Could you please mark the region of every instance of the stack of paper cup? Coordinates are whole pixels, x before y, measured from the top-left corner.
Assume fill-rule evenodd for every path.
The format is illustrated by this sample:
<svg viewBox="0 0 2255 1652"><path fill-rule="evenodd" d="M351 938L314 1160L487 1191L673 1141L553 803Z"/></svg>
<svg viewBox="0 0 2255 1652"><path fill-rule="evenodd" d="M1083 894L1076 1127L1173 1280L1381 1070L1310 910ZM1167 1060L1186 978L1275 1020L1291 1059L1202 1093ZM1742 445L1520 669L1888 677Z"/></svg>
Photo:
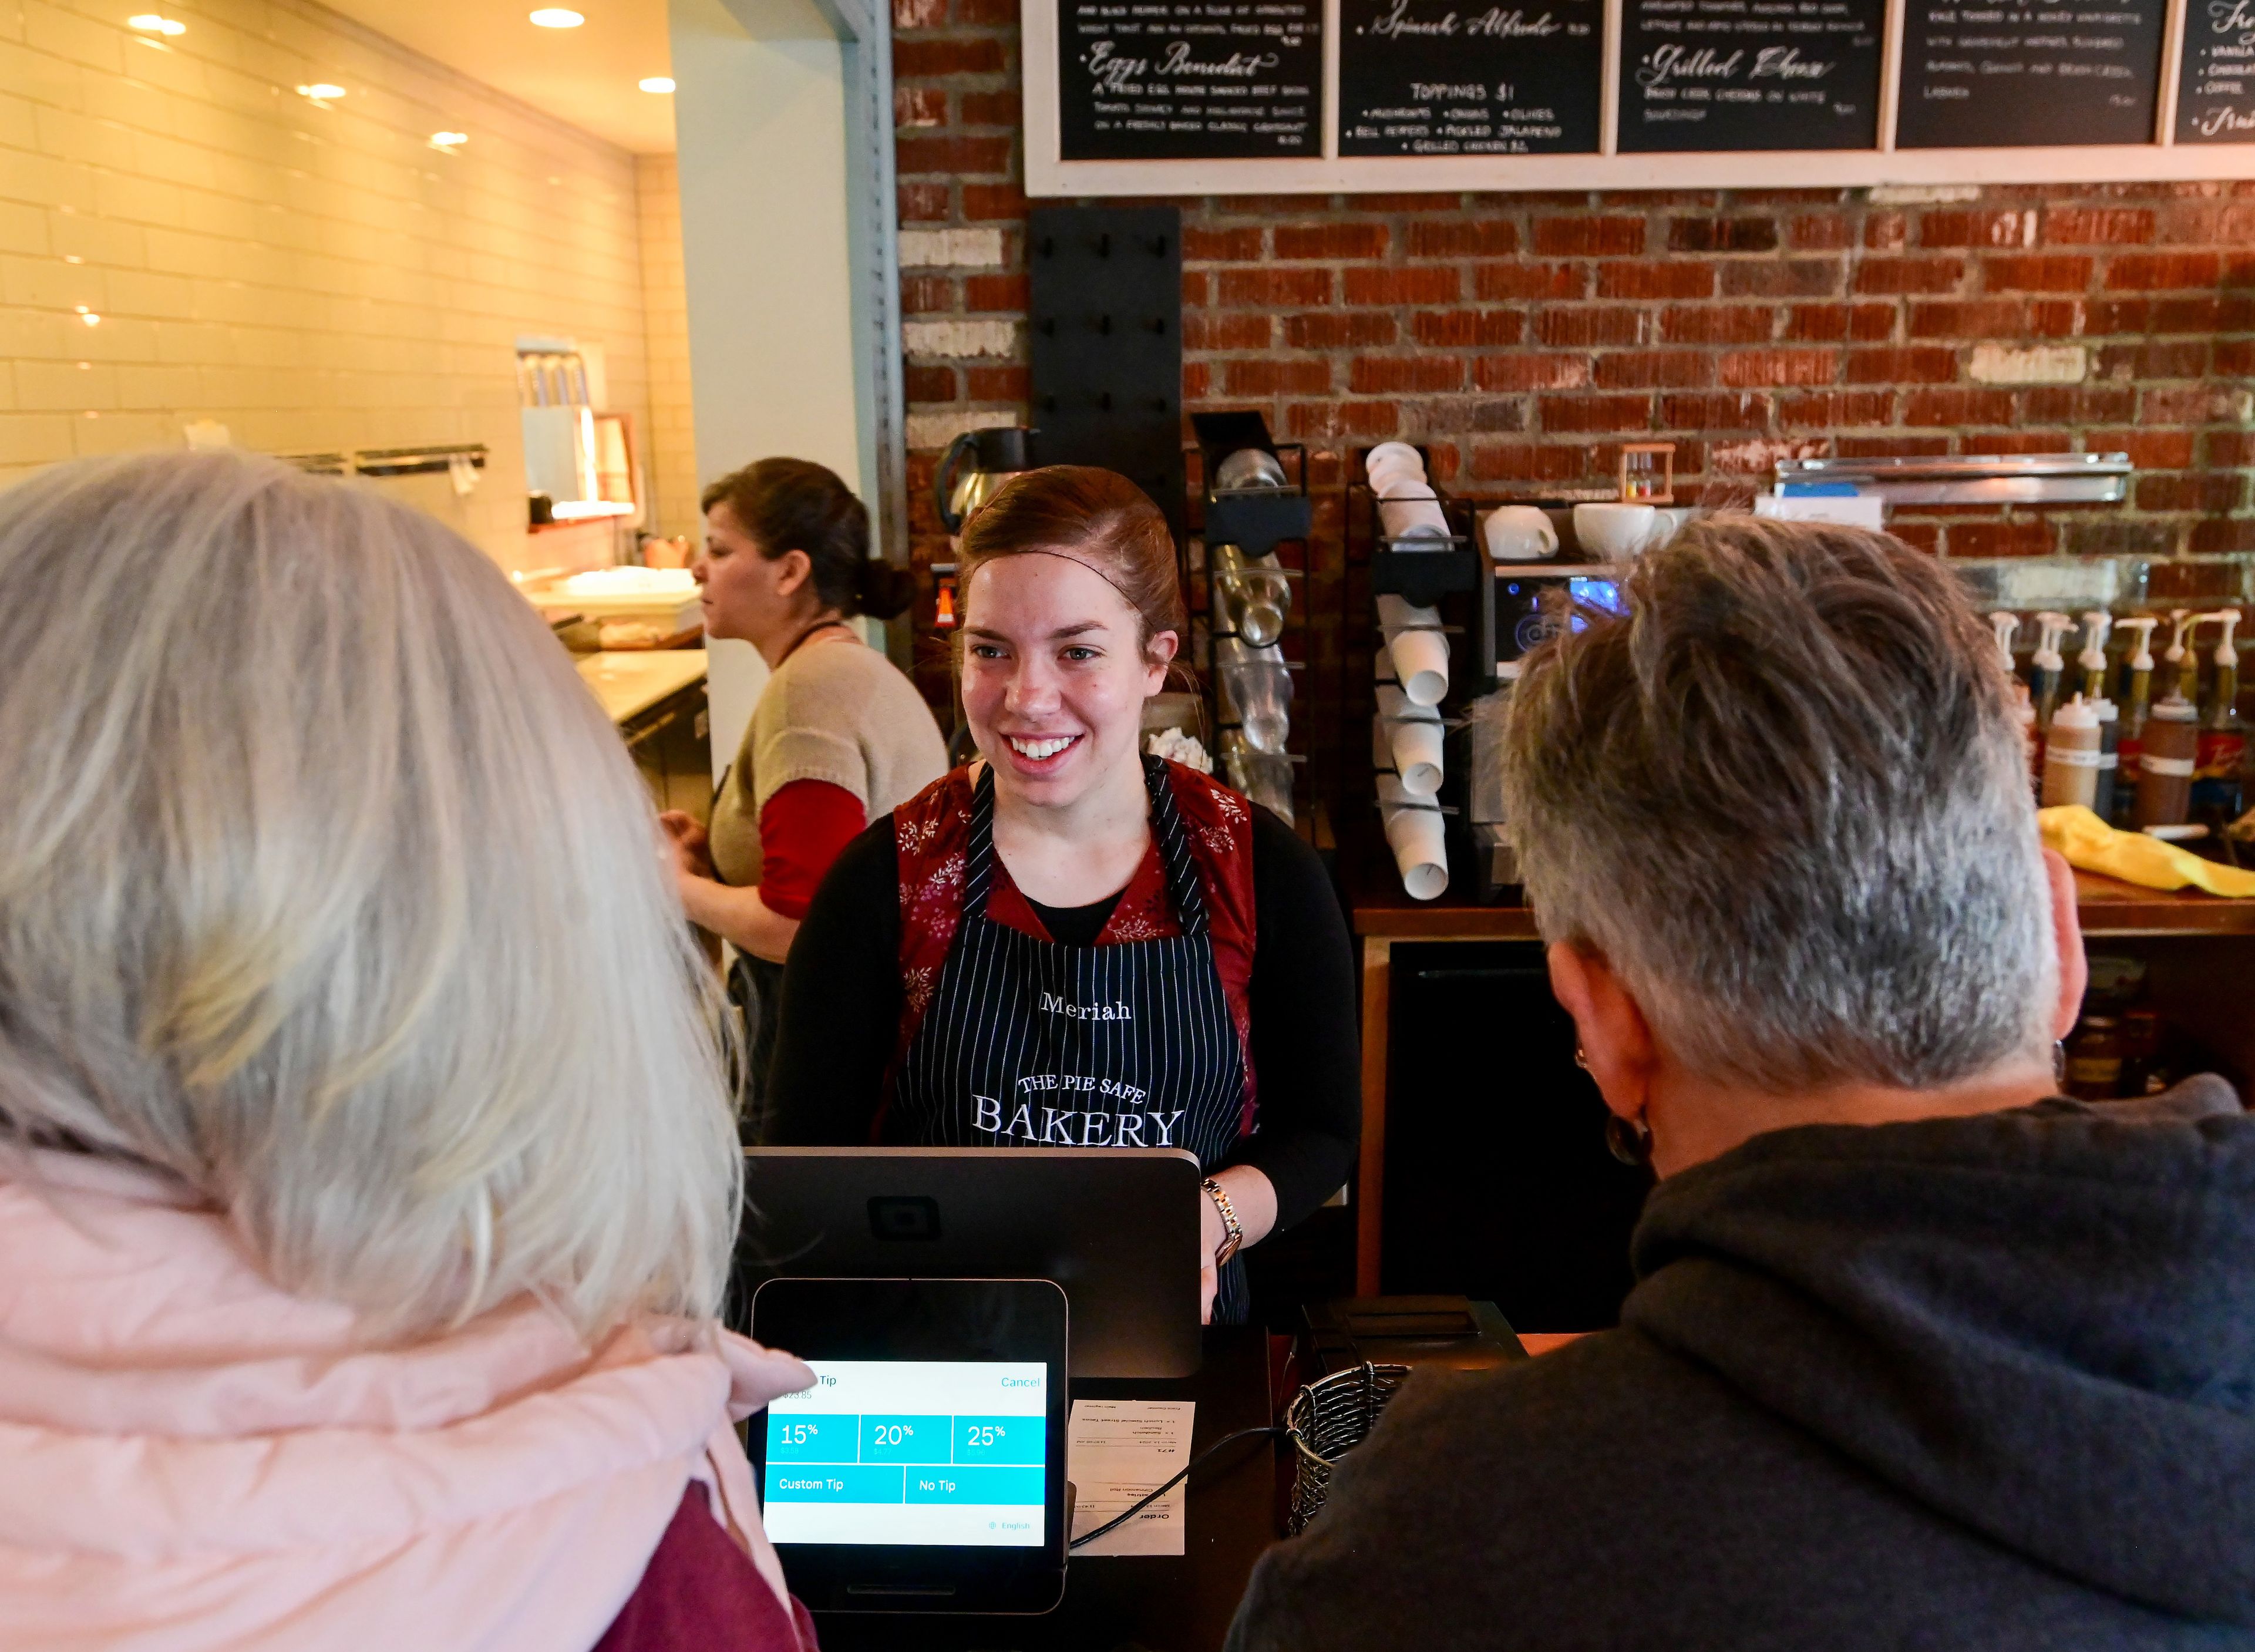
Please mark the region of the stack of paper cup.
<svg viewBox="0 0 2255 1652"><path fill-rule="evenodd" d="M1391 482L1380 493L1378 510L1383 537L1393 541L1425 539L1445 540L1451 537L1446 517L1430 483L1422 478Z"/></svg>
<svg viewBox="0 0 2255 1652"><path fill-rule="evenodd" d="M1437 795L1444 778L1443 758L1444 727L1438 714L1430 706L1413 706L1398 686L1384 685L1377 690L1378 714L1387 728L1388 747L1392 765L1401 778L1403 790L1412 797L1429 799Z"/></svg>
<svg viewBox="0 0 2255 1652"><path fill-rule="evenodd" d="M1386 483L1405 478L1423 482L1427 479L1423 458L1413 446L1402 442L1392 441L1380 444L1371 449L1366 457L1366 473L1373 492L1383 493Z"/></svg>
<svg viewBox="0 0 2255 1652"><path fill-rule="evenodd" d="M1397 776L1381 775L1378 777L1380 812L1387 841L1393 851L1405 890L1415 900L1433 900L1444 892L1449 878L1442 814L1429 801L1407 793Z"/></svg>
<svg viewBox="0 0 2255 1652"><path fill-rule="evenodd" d="M1423 706L1437 706L1446 694L1449 683L1449 650L1437 608L1412 605L1398 595L1388 594L1376 597L1379 619L1399 683L1411 704Z"/></svg>
<svg viewBox="0 0 2255 1652"><path fill-rule="evenodd" d="M1420 455L1408 443L1388 442L1373 448L1366 457L1366 468L1370 486L1379 500L1378 510L1381 536L1391 540L1450 538L1450 529Z"/></svg>

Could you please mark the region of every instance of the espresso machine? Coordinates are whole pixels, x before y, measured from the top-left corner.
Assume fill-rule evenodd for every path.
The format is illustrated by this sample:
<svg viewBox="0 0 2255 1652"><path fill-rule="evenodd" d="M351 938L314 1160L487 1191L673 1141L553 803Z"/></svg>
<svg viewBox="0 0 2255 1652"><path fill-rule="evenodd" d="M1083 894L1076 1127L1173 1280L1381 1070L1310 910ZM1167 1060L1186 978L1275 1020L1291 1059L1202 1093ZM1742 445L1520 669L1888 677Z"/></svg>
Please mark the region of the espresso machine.
<svg viewBox="0 0 2255 1652"><path fill-rule="evenodd" d="M1022 427L992 427L964 432L957 436L945 452L933 474L933 500L936 512L945 530L952 536L960 533L964 522L1015 475L1036 467L1031 447L1036 431Z"/></svg>

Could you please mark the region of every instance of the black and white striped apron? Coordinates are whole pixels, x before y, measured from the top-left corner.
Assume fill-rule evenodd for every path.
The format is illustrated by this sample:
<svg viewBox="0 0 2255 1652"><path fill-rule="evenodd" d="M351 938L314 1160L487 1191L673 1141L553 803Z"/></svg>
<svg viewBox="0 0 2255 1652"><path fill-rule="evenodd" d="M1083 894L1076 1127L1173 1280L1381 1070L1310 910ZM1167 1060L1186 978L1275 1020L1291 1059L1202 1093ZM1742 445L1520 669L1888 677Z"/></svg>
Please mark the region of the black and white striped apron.
<svg viewBox="0 0 2255 1652"><path fill-rule="evenodd" d="M1192 1152L1207 1172L1225 1163L1244 1120L1244 1056L1215 962L1203 891L1162 761L1144 759L1153 829L1181 933L1172 937L1078 947L1036 938L989 919L986 910L994 873L992 768L982 768L973 795L960 917L930 1007L898 1065L882 1134L890 1142L943 1146L1174 1147ZM1213 1315L1216 1323L1241 1323L1250 1304L1241 1258L1222 1269Z"/></svg>

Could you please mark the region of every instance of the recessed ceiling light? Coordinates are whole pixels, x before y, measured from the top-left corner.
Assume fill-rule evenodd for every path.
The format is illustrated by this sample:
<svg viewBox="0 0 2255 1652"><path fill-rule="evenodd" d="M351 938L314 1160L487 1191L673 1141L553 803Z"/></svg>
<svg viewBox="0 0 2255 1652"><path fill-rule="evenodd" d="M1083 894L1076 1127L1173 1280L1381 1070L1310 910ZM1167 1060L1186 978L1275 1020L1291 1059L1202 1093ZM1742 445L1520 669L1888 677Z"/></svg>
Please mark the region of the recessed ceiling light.
<svg viewBox="0 0 2255 1652"><path fill-rule="evenodd" d="M550 7L534 11L530 15L530 21L537 26L554 29L568 29L582 25L586 19L581 13L566 8Z"/></svg>
<svg viewBox="0 0 2255 1652"><path fill-rule="evenodd" d="M431 148L449 153L456 152L461 145L468 141L468 134L456 131L439 131L431 135L428 144Z"/></svg>
<svg viewBox="0 0 2255 1652"><path fill-rule="evenodd" d="M156 14L139 14L128 18L128 26L142 32L176 36L186 32L186 25L179 21Z"/></svg>
<svg viewBox="0 0 2255 1652"><path fill-rule="evenodd" d="M84 306L76 306L76 312L84 325L88 327L97 327L102 320L101 316Z"/></svg>
<svg viewBox="0 0 2255 1652"><path fill-rule="evenodd" d="M672 94L676 89L676 81L670 76L654 76L642 79L638 82L639 88L646 93L659 95Z"/></svg>
<svg viewBox="0 0 2255 1652"><path fill-rule="evenodd" d="M329 101L341 98L347 95L346 88L331 83L319 82L299 85L295 88L299 94L318 103L325 103Z"/></svg>

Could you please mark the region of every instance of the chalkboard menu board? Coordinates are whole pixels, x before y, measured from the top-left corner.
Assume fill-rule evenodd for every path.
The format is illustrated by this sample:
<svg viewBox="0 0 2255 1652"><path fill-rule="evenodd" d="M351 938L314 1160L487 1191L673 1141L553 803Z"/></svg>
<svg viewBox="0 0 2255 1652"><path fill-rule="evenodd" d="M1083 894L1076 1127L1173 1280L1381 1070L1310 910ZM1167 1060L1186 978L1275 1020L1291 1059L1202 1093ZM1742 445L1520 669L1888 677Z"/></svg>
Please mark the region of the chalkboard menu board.
<svg viewBox="0 0 2255 1652"><path fill-rule="evenodd" d="M2165 13L2165 0L2069 0L2065 4L1956 4L1943 0L1907 0L1903 44L1897 142L1899 148L2002 147L2152 143L2154 130Z"/></svg>
<svg viewBox="0 0 2255 1652"><path fill-rule="evenodd" d="M1603 0L1547 0L1461 9L1451 0L1340 0L1339 154L1354 156L1594 153L1600 147Z"/></svg>
<svg viewBox="0 0 2255 1652"><path fill-rule="evenodd" d="M1867 149L1876 145L1884 21L1884 0L1624 0L1619 148L1625 152Z"/></svg>
<svg viewBox="0 0 2255 1652"><path fill-rule="evenodd" d="M1061 158L1065 160L1207 158L1321 156L1322 0L1062 0L1059 84Z"/></svg>
<svg viewBox="0 0 2255 1652"><path fill-rule="evenodd" d="M2187 0L2175 141L2184 144L2255 142L2255 0Z"/></svg>

